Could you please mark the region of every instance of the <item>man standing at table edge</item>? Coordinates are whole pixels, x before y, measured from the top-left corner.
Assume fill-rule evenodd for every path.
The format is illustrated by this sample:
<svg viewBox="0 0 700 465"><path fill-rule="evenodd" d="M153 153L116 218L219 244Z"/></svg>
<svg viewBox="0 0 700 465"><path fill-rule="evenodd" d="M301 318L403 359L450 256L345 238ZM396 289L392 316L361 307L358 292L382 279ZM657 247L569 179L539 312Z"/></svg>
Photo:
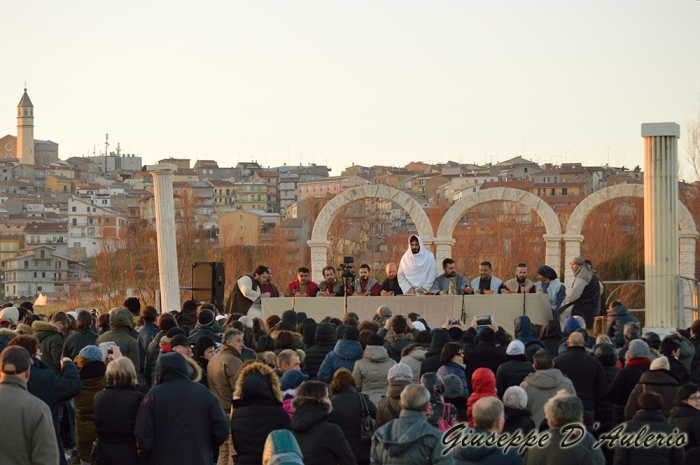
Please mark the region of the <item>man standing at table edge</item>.
<svg viewBox="0 0 700 465"><path fill-rule="evenodd" d="M404 254L400 262L398 273L399 284L404 294L423 294L429 291L432 287L434 282L437 277L437 269L434 254L426 249L421 238L416 235L411 235L408 240L409 244L409 248Z"/></svg>
<svg viewBox="0 0 700 465"><path fill-rule="evenodd" d="M463 295L469 287L468 279L463 275L456 272L456 263L450 258L445 258L442 263L444 273L436 278L430 291L438 295Z"/></svg>
<svg viewBox="0 0 700 465"><path fill-rule="evenodd" d="M231 291L225 310L227 314L236 313L252 316L262 316L260 297L271 297L269 292L262 292L261 286L267 282L269 275L267 266L260 265L255 270L252 276L246 275L239 278Z"/></svg>
<svg viewBox="0 0 700 465"><path fill-rule="evenodd" d="M288 284L287 296L291 297L292 295L303 297L315 297L319 289L318 285L309 279L309 269L305 267L300 267L297 271L297 279Z"/></svg>
<svg viewBox="0 0 700 465"><path fill-rule="evenodd" d="M480 263L479 273L480 275L472 281L470 287L466 290L467 294L472 294L478 291L483 294L499 294L505 287L502 280L492 275L492 266L490 262L486 261Z"/></svg>

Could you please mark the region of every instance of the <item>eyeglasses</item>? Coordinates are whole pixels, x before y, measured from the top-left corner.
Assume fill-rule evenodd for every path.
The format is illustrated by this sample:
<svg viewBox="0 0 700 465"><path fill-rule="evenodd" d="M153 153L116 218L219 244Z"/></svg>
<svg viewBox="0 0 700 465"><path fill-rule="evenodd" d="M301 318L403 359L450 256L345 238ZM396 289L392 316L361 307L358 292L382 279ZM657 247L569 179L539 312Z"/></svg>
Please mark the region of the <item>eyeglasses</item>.
<svg viewBox="0 0 700 465"><path fill-rule="evenodd" d="M688 397L688 400L693 401L700 401L700 395L695 395Z"/></svg>

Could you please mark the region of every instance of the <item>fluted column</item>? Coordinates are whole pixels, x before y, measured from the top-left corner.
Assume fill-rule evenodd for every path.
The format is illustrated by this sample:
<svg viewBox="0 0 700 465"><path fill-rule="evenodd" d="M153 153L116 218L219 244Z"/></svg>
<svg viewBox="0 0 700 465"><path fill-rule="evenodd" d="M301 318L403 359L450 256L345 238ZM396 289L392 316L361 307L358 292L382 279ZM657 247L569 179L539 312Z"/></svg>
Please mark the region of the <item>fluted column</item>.
<svg viewBox="0 0 700 465"><path fill-rule="evenodd" d="M695 267L696 245L698 235L698 231L681 231L679 234L680 248L680 275L691 277L695 275ZM691 286L685 279L683 282L684 306L691 306L693 303L693 294ZM681 322L681 327L689 327L694 320L694 315L692 310L684 310L685 323Z"/></svg>
<svg viewBox="0 0 700 465"><path fill-rule="evenodd" d="M180 311L180 293L179 288L175 215L173 188L173 172L178 168L171 164L156 164L147 167L148 171L153 175L156 225L158 253L159 276L161 296L161 309L163 313L173 311Z"/></svg>
<svg viewBox="0 0 700 465"><path fill-rule="evenodd" d="M644 229L645 251L645 287L646 329L665 329L679 327L678 275L679 271L678 203L678 166L677 143L680 133L680 126L675 123L642 123L642 136L644 140Z"/></svg>
<svg viewBox="0 0 700 465"><path fill-rule="evenodd" d="M311 277L312 281L319 283L324 280L322 272L323 268L328 265L328 253L330 246L330 242L326 240L310 240L306 242L310 248L311 256Z"/></svg>
<svg viewBox="0 0 700 465"><path fill-rule="evenodd" d="M546 241L545 264L555 270L559 274L561 267L561 247L562 235L558 234L545 234L542 238Z"/></svg>
<svg viewBox="0 0 700 465"><path fill-rule="evenodd" d="M584 238L582 235L572 234L565 234L562 235L565 245L565 264L564 262L565 274L564 281L568 286L573 280L573 272L569 264L570 260L581 255L581 244Z"/></svg>

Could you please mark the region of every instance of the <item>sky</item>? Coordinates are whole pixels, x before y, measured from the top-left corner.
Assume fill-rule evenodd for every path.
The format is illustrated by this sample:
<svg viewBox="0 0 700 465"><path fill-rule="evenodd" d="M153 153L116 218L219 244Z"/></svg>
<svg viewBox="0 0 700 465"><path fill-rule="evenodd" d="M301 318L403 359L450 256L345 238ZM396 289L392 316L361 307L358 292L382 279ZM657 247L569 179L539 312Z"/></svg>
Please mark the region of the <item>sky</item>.
<svg viewBox="0 0 700 465"><path fill-rule="evenodd" d="M35 108L35 138L58 141L61 159L104 151L105 134L109 132L110 150L119 142L123 152L141 156L147 165L167 157L215 160L223 167L254 159L266 166L315 163L330 165L334 176L352 164L402 166L412 161L489 163L521 155L541 163L581 162L587 165L643 166L642 123L675 121L681 125L679 157L684 158L684 127L700 114L700 0L610 0L310 1L182 1L58 2L37 0L30 2L4 1L0 23L0 42L4 62L0 69L0 135L16 134L16 110L25 82Z"/></svg>

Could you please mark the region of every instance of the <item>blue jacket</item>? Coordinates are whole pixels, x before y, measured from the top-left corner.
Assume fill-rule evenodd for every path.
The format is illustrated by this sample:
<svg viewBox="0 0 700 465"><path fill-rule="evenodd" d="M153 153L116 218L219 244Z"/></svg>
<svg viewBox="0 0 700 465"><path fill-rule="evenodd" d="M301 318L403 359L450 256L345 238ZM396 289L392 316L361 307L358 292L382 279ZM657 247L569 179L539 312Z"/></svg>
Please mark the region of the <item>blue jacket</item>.
<svg viewBox="0 0 700 465"><path fill-rule="evenodd" d="M463 391L462 395L466 398L470 395L468 390L465 369L454 361L450 361L447 365L443 365L438 369L437 374L441 379L450 374L455 375L462 381Z"/></svg>
<svg viewBox="0 0 700 465"><path fill-rule="evenodd" d="M633 322L638 323L638 320L628 313L628 308L622 305L620 305L608 311L606 335L611 338L615 338L624 344L624 339L623 335L624 325L629 322Z"/></svg>
<svg viewBox="0 0 700 465"><path fill-rule="evenodd" d="M338 340L333 350L327 354L319 369L317 377L321 381L328 383L332 380L334 373L341 368L346 368L352 373L356 361L363 357L364 352L359 342L350 340Z"/></svg>
<svg viewBox="0 0 700 465"><path fill-rule="evenodd" d="M450 279L444 273L436 278L429 292L437 293L444 290L446 294L449 289ZM455 283L458 296L464 294L463 288L468 287L470 285L466 277L462 274L456 273L455 276Z"/></svg>
<svg viewBox="0 0 700 465"><path fill-rule="evenodd" d="M528 316L523 315L516 318L514 322L514 326L515 338L520 341L524 344L526 348L531 345L535 344L541 346L541 348L545 348L541 341L535 337L534 338L531 322Z"/></svg>
<svg viewBox="0 0 700 465"><path fill-rule="evenodd" d="M523 461L516 448L510 448L507 453L504 453L502 448L496 447L490 447L483 445L481 447L471 446L465 447L457 447L453 450L454 464L457 465L478 464L501 465L521 465ZM484 438L488 438L491 433L481 429L473 428L473 438L477 435L482 434Z"/></svg>

